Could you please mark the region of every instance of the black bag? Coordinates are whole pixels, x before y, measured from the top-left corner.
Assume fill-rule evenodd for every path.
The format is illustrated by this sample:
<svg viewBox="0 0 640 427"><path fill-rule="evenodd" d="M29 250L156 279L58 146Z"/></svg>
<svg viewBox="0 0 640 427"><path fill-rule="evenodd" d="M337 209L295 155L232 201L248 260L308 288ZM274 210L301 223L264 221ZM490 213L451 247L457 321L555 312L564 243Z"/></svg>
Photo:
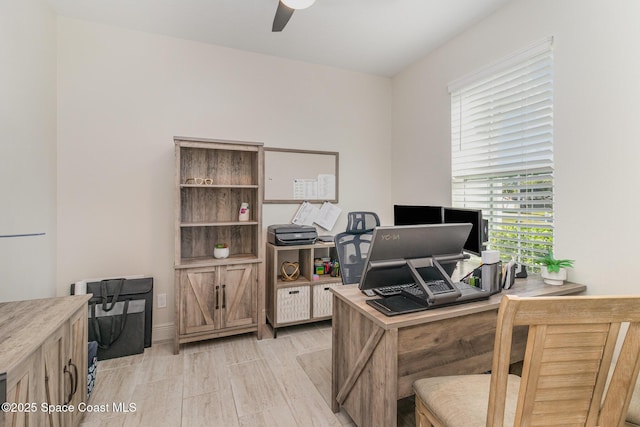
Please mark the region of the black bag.
<svg viewBox="0 0 640 427"><path fill-rule="evenodd" d="M87 292L94 295L89 301L89 305L93 302L103 304L103 297L107 297L108 301L138 300L142 299L145 301L144 324L144 347L151 347L152 341L153 286L153 278L149 277L144 278L128 279L108 279L96 282L87 282ZM71 288L71 294L74 295L74 286L72 283Z"/></svg>
<svg viewBox="0 0 640 427"><path fill-rule="evenodd" d="M90 341L96 341L98 345L97 354L98 360L102 360L142 353L144 349L144 339L145 321L144 317L145 305L145 300L127 300L109 303L105 297L103 303L89 302L89 318L88 337Z"/></svg>
<svg viewBox="0 0 640 427"><path fill-rule="evenodd" d="M90 341L88 344L88 360L87 383L87 400L90 398L92 391L95 386L96 377L97 369L97 356L98 344L94 341Z"/></svg>

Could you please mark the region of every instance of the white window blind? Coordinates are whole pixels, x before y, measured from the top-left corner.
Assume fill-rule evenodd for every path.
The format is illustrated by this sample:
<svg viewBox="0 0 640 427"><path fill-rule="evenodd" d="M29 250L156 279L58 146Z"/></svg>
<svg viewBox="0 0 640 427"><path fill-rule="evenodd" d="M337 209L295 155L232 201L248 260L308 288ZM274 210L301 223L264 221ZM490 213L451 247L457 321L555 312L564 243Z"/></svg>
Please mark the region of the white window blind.
<svg viewBox="0 0 640 427"><path fill-rule="evenodd" d="M454 206L481 209L485 218L489 220L489 248L500 251L504 258L515 257L517 261L532 266L534 259L545 254L553 244L553 75L552 40L548 39L532 46L494 65L450 85L451 100L452 152L452 198Z"/></svg>

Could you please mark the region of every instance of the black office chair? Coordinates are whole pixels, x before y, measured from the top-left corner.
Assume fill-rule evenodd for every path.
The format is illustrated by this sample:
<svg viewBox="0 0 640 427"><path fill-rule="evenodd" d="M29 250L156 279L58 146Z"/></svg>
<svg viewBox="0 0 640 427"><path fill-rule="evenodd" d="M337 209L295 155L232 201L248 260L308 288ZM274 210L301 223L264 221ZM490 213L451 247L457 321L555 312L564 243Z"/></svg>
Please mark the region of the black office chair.
<svg viewBox="0 0 640 427"><path fill-rule="evenodd" d="M348 212L348 220L346 232L351 232L355 234L358 234L367 232L371 234L375 227L380 226L380 222L379 218L377 214L373 212Z"/></svg>
<svg viewBox="0 0 640 427"><path fill-rule="evenodd" d="M373 212L349 212L348 216L347 231L337 234L334 238L335 245L338 255L338 259L340 266L340 270L343 284L350 284L359 283L363 272L364 266L372 239L373 229L381 224L378 215Z"/></svg>

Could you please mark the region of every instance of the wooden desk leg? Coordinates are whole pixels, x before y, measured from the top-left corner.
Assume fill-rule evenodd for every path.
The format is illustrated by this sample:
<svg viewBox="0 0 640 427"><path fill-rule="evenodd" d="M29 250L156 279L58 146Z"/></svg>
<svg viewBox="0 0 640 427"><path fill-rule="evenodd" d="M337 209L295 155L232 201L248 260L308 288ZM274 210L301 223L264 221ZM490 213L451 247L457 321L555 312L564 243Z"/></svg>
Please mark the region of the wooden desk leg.
<svg viewBox="0 0 640 427"><path fill-rule="evenodd" d="M339 404L342 404L349 394L358 378L367 364L384 333L383 328L378 328L373 331L359 355L347 378L337 394L336 399Z"/></svg>
<svg viewBox="0 0 640 427"><path fill-rule="evenodd" d="M332 380L331 403L331 408L334 413L340 412L340 405L337 400L338 390L339 392L338 377L338 369L337 365L339 362L337 356L339 352L342 341L341 337L343 328L344 328L342 314L340 299L333 295L333 302L332 325Z"/></svg>
<svg viewBox="0 0 640 427"><path fill-rule="evenodd" d="M385 368L384 366L385 378L380 379L384 382L381 385L382 398L384 403L381 405L384 409L381 426L397 427L398 392L399 376L398 357L398 329L387 330L383 341L385 358Z"/></svg>
<svg viewBox="0 0 640 427"><path fill-rule="evenodd" d="M332 410L337 413L342 407L353 420L356 425L394 427L397 423L398 369L397 348L398 330L384 330L361 314L334 297L332 368Z"/></svg>

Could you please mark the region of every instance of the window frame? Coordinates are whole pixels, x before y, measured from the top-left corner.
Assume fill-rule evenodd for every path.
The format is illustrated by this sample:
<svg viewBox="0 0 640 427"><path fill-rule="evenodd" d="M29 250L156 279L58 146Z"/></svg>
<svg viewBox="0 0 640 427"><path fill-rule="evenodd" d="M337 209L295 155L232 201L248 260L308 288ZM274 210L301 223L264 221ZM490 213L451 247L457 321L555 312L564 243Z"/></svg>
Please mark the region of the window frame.
<svg viewBox="0 0 640 427"><path fill-rule="evenodd" d="M450 84L451 105L452 207L481 209L489 224L488 248L499 250L504 261L513 258L518 262L538 270L534 263L536 258L543 256L553 247L554 239L553 84L553 37L548 37Z"/></svg>

